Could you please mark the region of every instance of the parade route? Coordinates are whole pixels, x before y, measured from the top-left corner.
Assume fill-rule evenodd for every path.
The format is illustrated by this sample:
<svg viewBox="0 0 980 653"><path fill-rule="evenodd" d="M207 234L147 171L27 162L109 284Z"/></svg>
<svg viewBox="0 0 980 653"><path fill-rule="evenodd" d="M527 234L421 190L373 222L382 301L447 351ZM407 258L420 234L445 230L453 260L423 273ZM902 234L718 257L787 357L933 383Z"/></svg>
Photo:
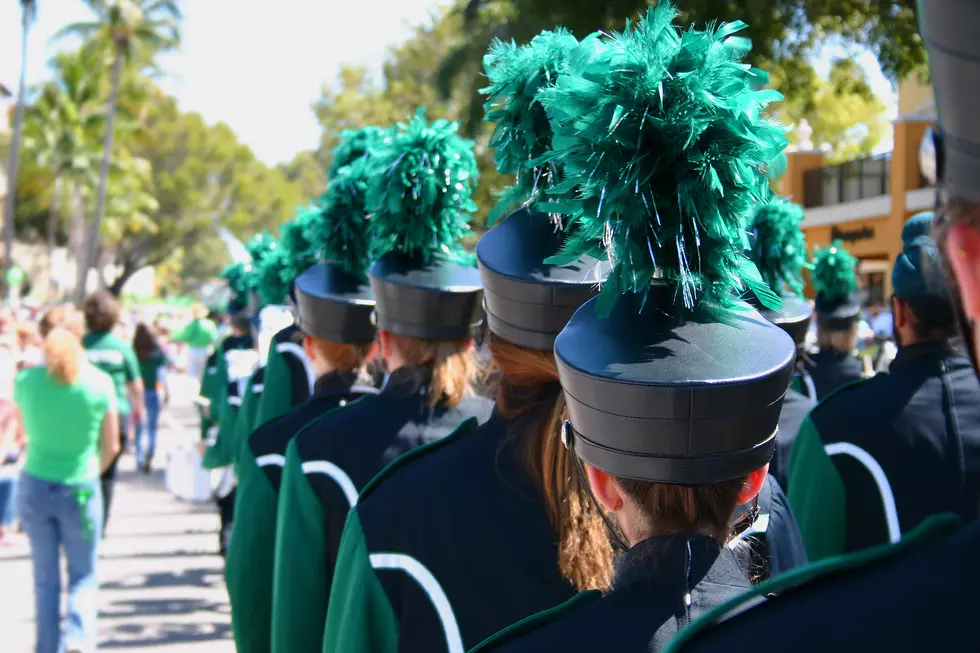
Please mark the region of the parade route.
<svg viewBox="0 0 980 653"><path fill-rule="evenodd" d="M224 586L223 560L217 554L218 517L212 504L190 504L175 500L164 488L164 470L168 450L180 442L197 436L197 417L190 402L188 382L175 383L173 404L162 414L156 469L150 477L136 472L134 455L123 456L107 537L101 549L99 631L99 649L118 651L166 651L170 653L233 652L227 594ZM0 649L7 653L28 653L34 649L34 611L29 550L25 540L15 546L0 548L0 593L3 639Z"/></svg>

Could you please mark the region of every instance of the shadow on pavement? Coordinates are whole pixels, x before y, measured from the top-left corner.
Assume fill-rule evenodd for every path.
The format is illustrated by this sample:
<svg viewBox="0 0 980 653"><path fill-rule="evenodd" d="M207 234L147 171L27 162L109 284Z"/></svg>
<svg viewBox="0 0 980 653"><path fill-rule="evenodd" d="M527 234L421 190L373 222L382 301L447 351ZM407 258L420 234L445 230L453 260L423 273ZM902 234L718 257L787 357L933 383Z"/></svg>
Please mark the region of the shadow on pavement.
<svg viewBox="0 0 980 653"><path fill-rule="evenodd" d="M120 619L129 617L148 616L173 616L199 614L205 612L225 613L228 607L223 603L201 599L190 599L174 598L172 599L145 599L112 601L110 605L100 609L99 619Z"/></svg>
<svg viewBox="0 0 980 653"><path fill-rule="evenodd" d="M104 590L141 590L149 588L176 587L217 587L222 584L223 568L200 568L186 569L179 573L167 572L153 572L140 577L139 583L134 583L129 580L102 583L100 587Z"/></svg>
<svg viewBox="0 0 980 653"><path fill-rule="evenodd" d="M121 649L191 643L227 639L231 637L231 627L226 623L211 622L195 624L166 624L147 626L136 624L127 624L116 627L108 640L101 641L98 649Z"/></svg>

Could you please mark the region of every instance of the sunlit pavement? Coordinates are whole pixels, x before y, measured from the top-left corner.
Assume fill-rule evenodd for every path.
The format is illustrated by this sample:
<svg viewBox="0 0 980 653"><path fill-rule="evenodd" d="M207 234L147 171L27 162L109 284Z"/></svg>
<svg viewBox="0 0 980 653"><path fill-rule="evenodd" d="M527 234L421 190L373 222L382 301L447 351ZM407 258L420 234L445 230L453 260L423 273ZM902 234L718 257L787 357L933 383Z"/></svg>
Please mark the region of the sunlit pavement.
<svg viewBox="0 0 980 653"><path fill-rule="evenodd" d="M123 457L107 537L101 549L99 650L229 653L233 651L227 596L223 579L223 560L216 555L218 519L213 506L178 502L164 488L164 472L168 450L177 443L197 438L197 416L190 400L193 391L189 382L175 380L171 405L162 416L156 463L158 469L149 477L136 472L133 455ZM0 549L0 652L16 653L33 651L34 635L30 553L25 541L15 546Z"/></svg>

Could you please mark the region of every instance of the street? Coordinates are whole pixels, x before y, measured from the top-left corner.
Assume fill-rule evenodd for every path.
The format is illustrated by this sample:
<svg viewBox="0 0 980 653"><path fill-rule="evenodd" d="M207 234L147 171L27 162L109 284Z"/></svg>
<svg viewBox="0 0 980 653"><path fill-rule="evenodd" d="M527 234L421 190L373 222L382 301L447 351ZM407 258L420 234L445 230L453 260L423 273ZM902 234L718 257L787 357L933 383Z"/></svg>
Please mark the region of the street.
<svg viewBox="0 0 980 653"><path fill-rule="evenodd" d="M102 543L100 577L99 648L107 650L182 653L202 652L217 653L233 651L228 603L223 576L223 560L216 555L218 519L213 504L193 504L176 501L163 487L167 453L176 443L197 438L197 417L189 398L193 393L187 380L176 378L172 404L162 415L155 472L149 477L136 472L134 455L123 457L106 540ZM4 640L0 647L5 653L27 653L33 650L34 635L31 566L28 544L24 541L15 546L0 549L0 611Z"/></svg>

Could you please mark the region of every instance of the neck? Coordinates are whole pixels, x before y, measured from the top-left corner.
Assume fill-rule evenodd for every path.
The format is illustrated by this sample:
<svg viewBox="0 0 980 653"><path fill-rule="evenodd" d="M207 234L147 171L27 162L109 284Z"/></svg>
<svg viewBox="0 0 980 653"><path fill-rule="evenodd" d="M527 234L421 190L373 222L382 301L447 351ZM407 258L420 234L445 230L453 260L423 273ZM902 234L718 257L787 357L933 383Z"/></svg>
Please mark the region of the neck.
<svg viewBox="0 0 980 653"><path fill-rule="evenodd" d="M317 378L319 378L336 371L337 367L330 362L322 359L318 359L311 362Z"/></svg>

